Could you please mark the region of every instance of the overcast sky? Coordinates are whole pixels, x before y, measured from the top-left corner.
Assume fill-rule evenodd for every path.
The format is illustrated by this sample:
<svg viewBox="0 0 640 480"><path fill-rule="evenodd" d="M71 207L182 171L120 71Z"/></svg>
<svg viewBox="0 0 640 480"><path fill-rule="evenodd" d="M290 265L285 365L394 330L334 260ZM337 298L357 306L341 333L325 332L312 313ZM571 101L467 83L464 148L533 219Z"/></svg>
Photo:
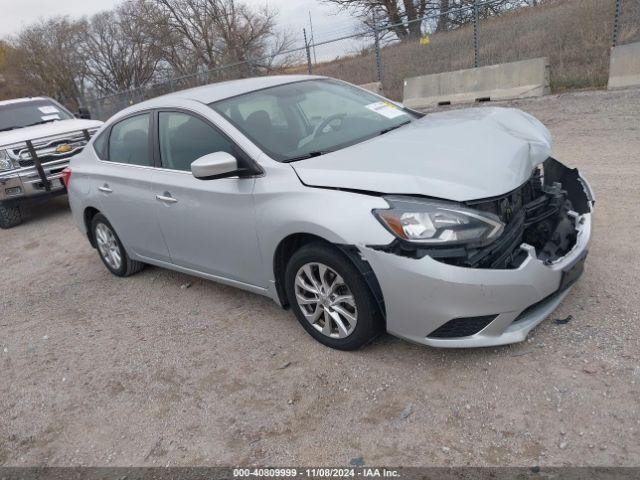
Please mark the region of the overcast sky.
<svg viewBox="0 0 640 480"><path fill-rule="evenodd" d="M302 27L309 27L309 11L311 14L316 41L343 35L352 31L357 22L348 14L336 12L335 7L328 6L316 0L243 0L248 4L258 6L266 4L278 12L278 25L297 36L302 37ZM69 15L75 17L93 14L102 10L109 9L122 0L0 0L0 38L14 34L24 26L40 19L56 15ZM343 53L357 48L357 42L344 41L330 47L318 47L317 55L325 57Z"/></svg>

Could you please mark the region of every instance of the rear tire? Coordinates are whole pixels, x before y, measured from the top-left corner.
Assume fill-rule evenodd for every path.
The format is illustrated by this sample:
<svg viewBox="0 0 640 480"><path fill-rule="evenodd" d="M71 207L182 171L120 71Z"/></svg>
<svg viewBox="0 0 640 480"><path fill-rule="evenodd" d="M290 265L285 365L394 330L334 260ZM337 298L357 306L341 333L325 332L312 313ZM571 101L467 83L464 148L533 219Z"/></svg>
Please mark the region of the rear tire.
<svg viewBox="0 0 640 480"><path fill-rule="evenodd" d="M115 231L109 222L103 214L99 213L93 217L91 224L91 231L100 257L103 263L110 272L115 275L121 277L126 277L139 272L144 268L144 263L130 259L127 253Z"/></svg>
<svg viewBox="0 0 640 480"><path fill-rule="evenodd" d="M379 307L366 281L350 259L342 252L329 244L317 242L305 245L295 252L289 260L285 274L285 288L290 305L300 323L311 336L324 345L338 350L356 350L368 344L382 332L383 319Z"/></svg>
<svg viewBox="0 0 640 480"><path fill-rule="evenodd" d="M16 226L22 223L22 214L19 206L4 206L0 205L0 228L4 229L8 229Z"/></svg>

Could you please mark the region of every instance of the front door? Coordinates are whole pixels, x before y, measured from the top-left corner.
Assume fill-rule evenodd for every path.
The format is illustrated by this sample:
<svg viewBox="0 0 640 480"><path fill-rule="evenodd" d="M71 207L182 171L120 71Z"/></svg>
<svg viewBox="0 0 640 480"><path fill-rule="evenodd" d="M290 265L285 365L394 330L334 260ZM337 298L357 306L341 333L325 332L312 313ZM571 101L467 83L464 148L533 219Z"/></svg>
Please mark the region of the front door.
<svg viewBox="0 0 640 480"><path fill-rule="evenodd" d="M193 161L206 154L223 151L238 157L239 152L232 142L206 121L197 116L180 111L159 111L158 116L158 132L159 150L162 168L152 173L153 188L156 200L156 211L162 233L168 247L172 263L178 266L260 287L261 260L258 248L253 201L254 178L229 178L210 180L199 180L192 176L190 166Z"/></svg>

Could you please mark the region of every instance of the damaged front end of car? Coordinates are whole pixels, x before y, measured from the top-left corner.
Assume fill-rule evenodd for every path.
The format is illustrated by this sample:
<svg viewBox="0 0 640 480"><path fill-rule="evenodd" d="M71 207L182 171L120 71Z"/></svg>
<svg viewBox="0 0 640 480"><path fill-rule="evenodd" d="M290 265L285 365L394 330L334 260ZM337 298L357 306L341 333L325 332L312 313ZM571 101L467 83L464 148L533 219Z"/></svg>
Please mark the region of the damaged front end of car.
<svg viewBox="0 0 640 480"><path fill-rule="evenodd" d="M364 247L360 250L375 272L383 292L388 332L419 344L449 348L484 347L520 342L561 303L583 272L591 234L591 215L594 199L591 188L578 173L550 157L533 170L528 180L509 193L479 200L452 202L414 197L384 197L391 208L373 213L396 238L390 244Z"/></svg>
<svg viewBox="0 0 640 480"><path fill-rule="evenodd" d="M546 264L550 264L567 255L575 246L578 233L584 214L591 212L595 199L589 186L579 175L577 169L568 168L554 158L550 157L534 170L530 178L522 185L509 193L493 198L462 202L461 206L501 220L503 228L499 236L488 244L480 242L469 242L456 245L425 245L398 238L388 245L372 247L382 251L416 259L428 256L440 262L461 267L487 269L516 269L523 263L533 247L535 256Z"/></svg>

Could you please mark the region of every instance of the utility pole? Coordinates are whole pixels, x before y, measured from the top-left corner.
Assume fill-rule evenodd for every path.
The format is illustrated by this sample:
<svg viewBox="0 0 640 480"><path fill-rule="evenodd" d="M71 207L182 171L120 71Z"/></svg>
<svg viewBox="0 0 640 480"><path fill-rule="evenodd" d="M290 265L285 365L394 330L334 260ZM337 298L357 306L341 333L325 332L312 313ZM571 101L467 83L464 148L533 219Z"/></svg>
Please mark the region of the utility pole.
<svg viewBox="0 0 640 480"><path fill-rule="evenodd" d="M474 67L477 68L480 66L479 43L479 11L478 0L474 0Z"/></svg>
<svg viewBox="0 0 640 480"><path fill-rule="evenodd" d="M312 66L310 50L310 46L308 42L306 30L307 29L303 28L303 32L305 47L307 59L308 73L312 75Z"/></svg>
<svg viewBox="0 0 640 480"><path fill-rule="evenodd" d="M377 19L374 10L372 16L372 24L374 36L375 53L377 70L377 75L378 81L382 86L382 66L380 46L378 26L377 25Z"/></svg>
<svg viewBox="0 0 640 480"><path fill-rule="evenodd" d="M612 44L613 48L617 46L619 33L619 26L621 10L621 0L616 0L615 9L613 31Z"/></svg>
<svg viewBox="0 0 640 480"><path fill-rule="evenodd" d="M311 42L313 46L313 58L314 64L317 64L316 50L315 43L315 38L313 29L311 13L309 9L309 18L310 28L311 38Z"/></svg>

